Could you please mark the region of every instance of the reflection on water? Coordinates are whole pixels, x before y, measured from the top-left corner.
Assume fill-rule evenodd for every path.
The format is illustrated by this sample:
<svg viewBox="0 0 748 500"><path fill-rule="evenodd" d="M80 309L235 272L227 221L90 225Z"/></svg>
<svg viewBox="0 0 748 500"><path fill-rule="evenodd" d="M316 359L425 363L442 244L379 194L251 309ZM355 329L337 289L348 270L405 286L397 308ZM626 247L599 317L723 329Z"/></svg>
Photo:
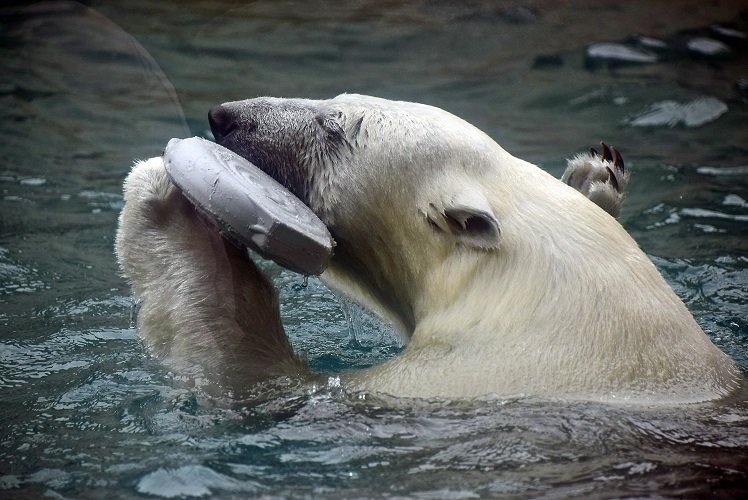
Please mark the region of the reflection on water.
<svg viewBox="0 0 748 500"><path fill-rule="evenodd" d="M204 134L206 110L218 102L260 95L328 97L347 90L439 105L477 124L512 152L560 176L565 158L602 140L620 147L634 175L622 220L715 342L748 373L748 194L746 17L729 2L649 2L645 4L554 2L414 2L361 0L340 5L323 2L136 2L44 3L0 11L0 393L0 496L123 497L266 496L467 498L489 496L744 496L748 482L748 406L745 395L711 406L670 409L632 409L544 400L490 400L467 403L395 401L346 394L334 377L324 386L279 393L276 386L258 387L256 401L217 401L201 394L144 353L131 324L131 299L112 257L113 234L121 202L121 183L133 159L158 155L169 138ZM402 346L392 332L367 314L340 300L313 278L305 288L301 277L265 263L280 291L284 323L294 343L316 369L332 371L368 366L396 354Z"/></svg>

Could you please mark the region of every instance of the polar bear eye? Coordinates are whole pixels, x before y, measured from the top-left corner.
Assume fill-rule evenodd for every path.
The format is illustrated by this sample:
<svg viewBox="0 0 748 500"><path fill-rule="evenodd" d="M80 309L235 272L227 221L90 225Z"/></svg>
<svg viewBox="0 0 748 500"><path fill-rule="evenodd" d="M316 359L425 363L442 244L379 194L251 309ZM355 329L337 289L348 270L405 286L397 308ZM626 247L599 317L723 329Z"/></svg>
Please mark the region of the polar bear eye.
<svg viewBox="0 0 748 500"><path fill-rule="evenodd" d="M335 143L342 143L347 142L345 133L340 125L332 116L326 115L317 115L315 118L318 124L324 131L328 140Z"/></svg>

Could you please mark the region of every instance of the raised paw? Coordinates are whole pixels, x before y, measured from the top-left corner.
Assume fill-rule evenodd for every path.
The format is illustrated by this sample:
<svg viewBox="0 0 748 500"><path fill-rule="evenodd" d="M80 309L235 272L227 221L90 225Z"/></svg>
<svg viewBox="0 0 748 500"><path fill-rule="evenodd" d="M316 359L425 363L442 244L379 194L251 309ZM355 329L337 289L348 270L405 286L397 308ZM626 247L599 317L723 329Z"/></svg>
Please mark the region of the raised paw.
<svg viewBox="0 0 748 500"><path fill-rule="evenodd" d="M629 178L629 173L625 171L624 162L621 155L616 149L601 142L602 154L591 148L588 154L580 154L568 161L568 166L561 179L565 183L579 191L614 217L619 217L625 191Z"/></svg>

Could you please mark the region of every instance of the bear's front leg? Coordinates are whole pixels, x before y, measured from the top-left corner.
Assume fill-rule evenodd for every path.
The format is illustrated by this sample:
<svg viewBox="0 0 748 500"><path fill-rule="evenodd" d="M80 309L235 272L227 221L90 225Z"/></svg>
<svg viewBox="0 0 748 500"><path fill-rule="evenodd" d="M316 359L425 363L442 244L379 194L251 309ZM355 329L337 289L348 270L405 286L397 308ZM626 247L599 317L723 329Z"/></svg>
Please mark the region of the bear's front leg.
<svg viewBox="0 0 748 500"><path fill-rule="evenodd" d="M136 164L124 183L125 206L120 216L116 244L117 257L124 275L131 281L134 298L139 302L138 331L150 350L177 373L204 380L235 392L265 379L290 374L304 375L306 367L294 354L281 324L277 294L271 282L250 259L246 251L224 239L213 224L192 205L167 178L161 157Z"/></svg>
<svg viewBox="0 0 748 500"><path fill-rule="evenodd" d="M602 155L598 154L594 148L590 148L589 154L581 154L568 161L568 165L561 179L565 183L576 189L611 215L617 218L620 213L625 191L629 178L629 173L625 171L623 160L619 152L614 148L609 148L605 143L601 143L602 149Z"/></svg>

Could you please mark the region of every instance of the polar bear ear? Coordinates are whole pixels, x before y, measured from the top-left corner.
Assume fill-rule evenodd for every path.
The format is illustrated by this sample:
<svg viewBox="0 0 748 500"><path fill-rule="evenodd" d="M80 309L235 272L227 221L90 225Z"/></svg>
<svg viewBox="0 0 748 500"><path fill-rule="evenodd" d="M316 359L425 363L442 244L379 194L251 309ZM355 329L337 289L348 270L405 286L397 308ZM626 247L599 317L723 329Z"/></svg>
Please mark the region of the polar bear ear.
<svg viewBox="0 0 748 500"><path fill-rule="evenodd" d="M426 215L429 222L439 230L451 234L462 244L483 249L491 249L499 247L501 237L499 225L493 211L484 197L479 193L462 193L436 203L429 203Z"/></svg>

